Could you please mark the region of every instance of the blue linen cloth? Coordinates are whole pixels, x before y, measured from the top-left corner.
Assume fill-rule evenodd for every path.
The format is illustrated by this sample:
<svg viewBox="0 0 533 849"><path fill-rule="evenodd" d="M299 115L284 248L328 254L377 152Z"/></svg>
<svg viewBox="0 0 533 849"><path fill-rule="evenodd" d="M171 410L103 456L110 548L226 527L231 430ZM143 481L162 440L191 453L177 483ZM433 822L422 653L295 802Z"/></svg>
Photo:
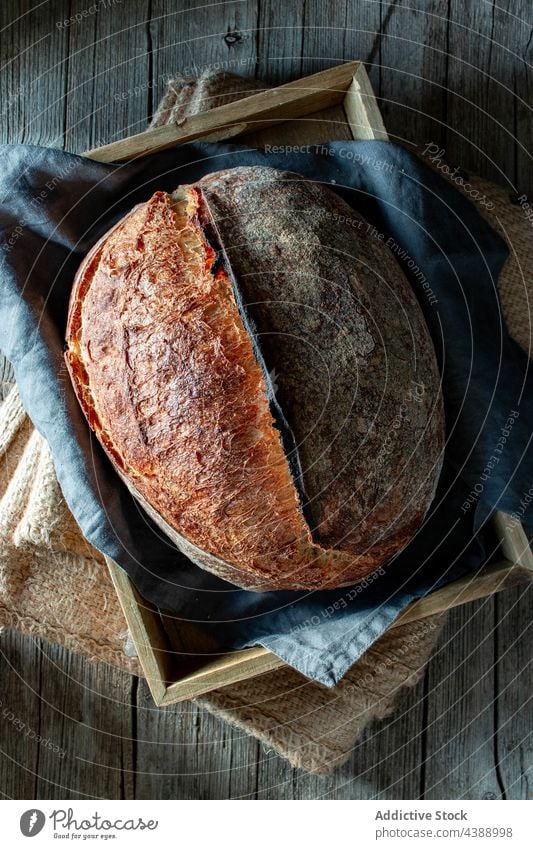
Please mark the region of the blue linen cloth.
<svg viewBox="0 0 533 849"><path fill-rule="evenodd" d="M208 632L216 651L261 644L310 678L332 687L412 600L459 576L477 570L491 553L493 541L486 531L488 517L496 508L517 513L528 526L532 462L533 387L528 358L510 338L503 321L495 283L508 253L505 245L467 199L414 156L389 142L339 142L266 152L235 145L194 143L123 165L106 165L55 150L20 145L0 147L0 347L13 364L22 400L37 429L48 440L64 497L88 540L124 568L144 596L182 621ZM148 199L155 190L170 190L222 168L254 164L293 170L330 186L384 235L411 282L430 328L442 373L447 425L447 449L437 495L424 524L410 544L386 567L354 587L324 592L251 593L223 582L190 563L152 523L115 474L78 407L63 361L66 314L73 277L84 255L101 235L135 204Z"/></svg>

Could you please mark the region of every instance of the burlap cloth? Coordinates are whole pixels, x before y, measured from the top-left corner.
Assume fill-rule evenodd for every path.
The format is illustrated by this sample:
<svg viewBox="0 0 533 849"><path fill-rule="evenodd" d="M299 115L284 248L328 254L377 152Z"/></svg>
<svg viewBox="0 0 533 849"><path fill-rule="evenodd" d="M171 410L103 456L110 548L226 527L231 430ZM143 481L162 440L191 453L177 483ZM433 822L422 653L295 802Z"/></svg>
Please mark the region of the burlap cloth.
<svg viewBox="0 0 533 849"><path fill-rule="evenodd" d="M127 635L127 627L102 556L84 540L61 495L48 447L33 427L21 404L16 387L5 387L0 411L0 626L59 643L86 656L91 661L107 662L135 674L143 675ZM338 686L331 690L310 681L288 667L212 692L198 701L204 708L273 747L293 765L315 773L326 773L345 760L368 722L390 712L400 688L415 684L423 672L441 628L443 617L435 617L390 630L356 663ZM529 310L533 288L526 274L531 227L523 208L502 188L472 177L468 182L495 205L492 211L482 202L479 209L508 240L512 252L499 283L504 315L516 340L529 351L531 324ZM197 80L172 79L152 123L160 125L243 96L260 87L258 83L226 74L205 73Z"/></svg>

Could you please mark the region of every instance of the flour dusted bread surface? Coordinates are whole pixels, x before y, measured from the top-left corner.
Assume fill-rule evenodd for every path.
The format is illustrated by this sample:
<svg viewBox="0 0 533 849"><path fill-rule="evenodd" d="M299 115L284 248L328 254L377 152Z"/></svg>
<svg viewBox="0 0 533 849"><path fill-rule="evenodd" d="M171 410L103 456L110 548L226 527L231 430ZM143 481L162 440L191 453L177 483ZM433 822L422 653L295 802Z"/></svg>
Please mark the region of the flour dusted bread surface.
<svg viewBox="0 0 533 849"><path fill-rule="evenodd" d="M332 587L358 580L381 565L412 537L428 509L438 477L443 439L443 416L434 351L418 304L389 250L369 233L365 222L332 192L297 175L254 166L218 172L170 195L160 192L135 209L95 246L78 272L71 299L66 358L80 403L91 425L122 477L156 520L194 562L241 586L257 590Z"/></svg>

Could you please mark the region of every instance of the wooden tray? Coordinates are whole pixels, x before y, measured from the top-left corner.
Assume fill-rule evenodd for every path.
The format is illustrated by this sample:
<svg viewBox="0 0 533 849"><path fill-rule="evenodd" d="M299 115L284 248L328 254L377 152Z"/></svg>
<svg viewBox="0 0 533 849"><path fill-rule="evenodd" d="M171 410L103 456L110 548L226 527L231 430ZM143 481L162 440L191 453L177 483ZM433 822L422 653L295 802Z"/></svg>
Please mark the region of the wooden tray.
<svg viewBox="0 0 533 849"><path fill-rule="evenodd" d="M330 139L388 139L387 133L364 66L358 62L351 62L185 119L178 125L171 125L148 131L85 153L91 158L106 162L128 160L199 138L214 141L244 136L245 141L257 146L319 143ZM256 676L284 665L280 659L264 648L258 647L216 655L208 654L210 648L201 632L162 613L141 597L125 573L111 559L105 558L155 703L160 706L198 696L211 690ZM521 524L500 512L493 519L501 556L498 561L411 604L392 627L438 613L473 600L489 596L507 587L533 581L533 556Z"/></svg>

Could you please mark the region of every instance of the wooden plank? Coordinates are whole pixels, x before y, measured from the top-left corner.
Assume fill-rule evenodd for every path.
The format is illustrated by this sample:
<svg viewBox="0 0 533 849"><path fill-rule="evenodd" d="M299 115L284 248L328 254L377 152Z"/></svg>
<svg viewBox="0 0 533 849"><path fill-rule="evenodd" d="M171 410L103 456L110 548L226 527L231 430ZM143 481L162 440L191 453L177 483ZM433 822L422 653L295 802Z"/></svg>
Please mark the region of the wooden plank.
<svg viewBox="0 0 533 849"><path fill-rule="evenodd" d="M448 619L438 649L427 671L427 701L424 767L424 799L499 799L502 795L494 749L494 631L495 625L493 599L488 599L455 609Z"/></svg>
<svg viewBox="0 0 533 849"><path fill-rule="evenodd" d="M500 28L500 38L507 51L507 72L512 71L512 86L514 93L513 125L516 143L515 172L511 175L519 195L525 193L533 198L533 164L531 153L533 146L533 123L531 119L531 92L533 88L533 42L531 38L531 31L533 27L533 19L530 0L508 0L505 4L514 17L508 16L508 24Z"/></svg>
<svg viewBox="0 0 533 849"><path fill-rule="evenodd" d="M167 689L166 685L171 679L171 647L161 626L158 611L141 597L124 571L117 566L110 558L106 557L106 562L122 608L149 687L156 705L164 704Z"/></svg>
<svg viewBox="0 0 533 849"><path fill-rule="evenodd" d="M64 122L63 88L61 84L63 71L67 60L68 41L67 32L56 25L62 19L69 4L62 0L54 0L29 9L27 3L23 10L17 0L5 0L0 6L0 63L2 70L0 77L0 142L41 144L47 146L57 147L62 145Z"/></svg>
<svg viewBox="0 0 533 849"><path fill-rule="evenodd" d="M257 32L257 64L256 75L258 79L263 79L272 85L278 85L306 75L302 68L302 53L307 33L303 28L305 3L288 3L283 0L273 0L266 2L262 0L259 4L259 18ZM311 73L323 68L314 68Z"/></svg>
<svg viewBox="0 0 533 849"><path fill-rule="evenodd" d="M145 24L149 8L149 0L128 0L128 12L134 24L124 27L124 8L119 4L101 5L96 13L84 18L79 24L70 26L67 30L69 45L68 80L65 88L65 114L67 125L65 145L68 150L77 153L91 146L99 146L145 129L149 108L149 44ZM87 0L74 0L69 15L83 14L87 7Z"/></svg>
<svg viewBox="0 0 533 849"><path fill-rule="evenodd" d="M48 745L41 744L35 798L50 799L122 798L132 793L133 744L132 739L134 732L132 702L137 685L130 675L106 664L89 664L80 656L61 647L44 642L40 690L33 696L39 704L41 736L59 749L59 753Z"/></svg>
<svg viewBox="0 0 533 849"><path fill-rule="evenodd" d="M288 117L293 118L308 115L320 109L342 101L359 63L353 62L325 71L243 99L185 119L178 125L166 125L87 152L87 157L106 162L128 160L199 138L222 139L232 138L249 130L279 124Z"/></svg>
<svg viewBox="0 0 533 849"><path fill-rule="evenodd" d="M212 690L266 673L285 665L283 661L268 650L259 646L239 651L230 652L203 664L199 670L183 677L168 686L160 704L170 704L188 699L195 698Z"/></svg>
<svg viewBox="0 0 533 849"><path fill-rule="evenodd" d="M516 147L514 134L515 97L513 93L514 77L518 71L518 65L512 59L517 43L525 44L523 34L519 39L517 29L523 29L515 17L514 4L487 2L479 4L464 3L459 0L450 0L450 23L448 36L446 121L449 128L445 144L445 157L452 168L457 166L506 185L513 191L513 179L516 169ZM502 42L502 36L513 44L511 55Z"/></svg>
<svg viewBox="0 0 533 849"><path fill-rule="evenodd" d="M533 673L533 624L531 614L533 603L533 592L530 586L509 591L506 595L495 599L495 621L496 625L494 650L495 672L494 716L495 736L495 757L502 791L506 799L533 799L533 732L531 718L533 711L531 684Z"/></svg>
<svg viewBox="0 0 533 849"><path fill-rule="evenodd" d="M157 104L164 91L166 80L179 74L186 77L196 76L206 72L226 72L254 78L256 72L257 58L257 41L256 32L259 4L255 0L220 2L208 4L199 0L182 0L177 9L174 0L152 0L152 9L149 30L153 58L152 85L153 108Z"/></svg>
<svg viewBox="0 0 533 849"><path fill-rule="evenodd" d="M434 0L429 4L414 3L409 0L399 0L394 3L382 5L381 37L379 55L381 92L385 95L379 104L392 141L407 145L424 146L430 142L442 144L446 130L443 120L443 109L446 99L447 38L448 32L448 0Z"/></svg>
<svg viewBox="0 0 533 849"><path fill-rule="evenodd" d="M303 9L301 44L302 57L300 71L301 75L312 73L348 59L357 59L368 64L375 93L379 94L379 64L376 53L381 42L381 31L382 3L354 3L349 0L338 0L332 3L325 3L320 0L306 0Z"/></svg>
<svg viewBox="0 0 533 849"><path fill-rule="evenodd" d="M236 730L190 702L166 708L154 708L148 688L140 681L137 716L137 747L136 798L143 799L163 798L180 799L219 799L238 798L250 791L256 792L257 761L261 756L260 746L257 740Z"/></svg>
<svg viewBox="0 0 533 849"><path fill-rule="evenodd" d="M40 719L39 696L41 681L41 662L40 641L31 639L15 632L3 630L0 635L0 792L9 798L34 798L41 754L41 745L37 738L40 733Z"/></svg>
<svg viewBox="0 0 533 849"><path fill-rule="evenodd" d="M445 612L461 605L480 599L485 598L510 587L529 584L533 581L530 571L522 566L515 566L506 559L488 567L484 567L474 575L470 575L453 582L423 598L412 603L398 618L394 623L394 627L439 613Z"/></svg>

